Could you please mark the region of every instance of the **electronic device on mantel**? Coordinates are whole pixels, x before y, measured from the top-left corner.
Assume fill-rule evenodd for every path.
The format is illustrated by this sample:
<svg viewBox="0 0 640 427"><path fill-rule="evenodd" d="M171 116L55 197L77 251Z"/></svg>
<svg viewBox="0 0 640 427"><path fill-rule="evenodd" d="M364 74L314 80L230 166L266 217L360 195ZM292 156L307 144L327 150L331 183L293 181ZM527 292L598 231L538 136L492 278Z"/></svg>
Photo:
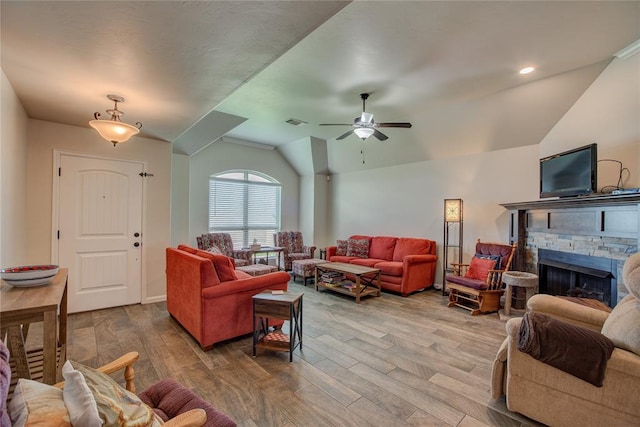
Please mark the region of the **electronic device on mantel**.
<svg viewBox="0 0 640 427"><path fill-rule="evenodd" d="M540 159L540 198L581 196L590 195L596 193L597 177L597 144L594 143L589 145L560 153Z"/></svg>

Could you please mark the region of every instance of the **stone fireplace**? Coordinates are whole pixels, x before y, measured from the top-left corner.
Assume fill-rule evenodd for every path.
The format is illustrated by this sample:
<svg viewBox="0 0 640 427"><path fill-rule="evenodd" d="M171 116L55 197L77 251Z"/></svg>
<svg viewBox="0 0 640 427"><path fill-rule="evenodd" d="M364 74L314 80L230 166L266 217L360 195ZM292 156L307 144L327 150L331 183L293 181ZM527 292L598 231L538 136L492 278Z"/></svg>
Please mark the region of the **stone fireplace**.
<svg viewBox="0 0 640 427"><path fill-rule="evenodd" d="M636 195L600 196L535 201L501 205L510 210L510 241L519 243L512 269L538 274L540 282L540 293L576 296L599 299L613 308L628 292L623 284L622 270L626 259L638 251L640 213L640 196Z"/></svg>

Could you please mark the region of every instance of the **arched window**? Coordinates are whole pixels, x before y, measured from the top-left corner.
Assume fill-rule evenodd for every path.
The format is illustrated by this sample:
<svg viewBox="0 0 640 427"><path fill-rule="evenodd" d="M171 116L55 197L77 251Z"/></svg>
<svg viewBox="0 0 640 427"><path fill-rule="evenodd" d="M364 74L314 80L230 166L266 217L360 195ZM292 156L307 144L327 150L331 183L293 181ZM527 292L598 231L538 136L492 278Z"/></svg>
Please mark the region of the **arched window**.
<svg viewBox="0 0 640 427"><path fill-rule="evenodd" d="M281 184L274 179L258 172L245 170L235 170L212 175L209 181L209 209L208 226L209 232L223 232L231 234L235 248L246 247L253 243L254 239L259 243L273 245L273 233L280 231L281 191Z"/></svg>

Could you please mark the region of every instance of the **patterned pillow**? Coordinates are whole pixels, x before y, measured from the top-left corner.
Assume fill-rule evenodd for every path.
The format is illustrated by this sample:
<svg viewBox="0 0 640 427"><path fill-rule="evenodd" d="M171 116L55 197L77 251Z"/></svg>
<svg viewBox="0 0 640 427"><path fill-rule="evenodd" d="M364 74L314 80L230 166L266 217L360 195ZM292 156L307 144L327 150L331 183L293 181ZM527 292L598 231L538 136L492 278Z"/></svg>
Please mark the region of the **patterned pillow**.
<svg viewBox="0 0 640 427"><path fill-rule="evenodd" d="M340 256L346 256L347 252L347 248L348 244L347 240L337 240L337 249L335 255Z"/></svg>
<svg viewBox="0 0 640 427"><path fill-rule="evenodd" d="M470 265L464 277L485 281L488 275L489 270L495 269L496 262L495 260L479 258L474 256L471 261Z"/></svg>
<svg viewBox="0 0 640 427"><path fill-rule="evenodd" d="M208 252L219 255L223 255L222 251L216 246L212 246L206 250Z"/></svg>
<svg viewBox="0 0 640 427"><path fill-rule="evenodd" d="M349 239L347 242L347 256L351 256L361 258L368 258L369 246L369 239Z"/></svg>
<svg viewBox="0 0 640 427"><path fill-rule="evenodd" d="M152 426L158 426L162 424L156 417L152 409L141 401L136 395L123 388L114 380L110 376L76 362L70 361L73 368L81 372L88 386L91 391L98 406L98 410L100 417L104 422L104 426L119 425Z"/></svg>
<svg viewBox="0 0 640 427"><path fill-rule="evenodd" d="M64 402L62 390L55 387L31 380L23 379L19 379L12 398L8 405L8 409L11 419L12 425L18 426L29 425L54 425L60 427L71 427L69 415Z"/></svg>

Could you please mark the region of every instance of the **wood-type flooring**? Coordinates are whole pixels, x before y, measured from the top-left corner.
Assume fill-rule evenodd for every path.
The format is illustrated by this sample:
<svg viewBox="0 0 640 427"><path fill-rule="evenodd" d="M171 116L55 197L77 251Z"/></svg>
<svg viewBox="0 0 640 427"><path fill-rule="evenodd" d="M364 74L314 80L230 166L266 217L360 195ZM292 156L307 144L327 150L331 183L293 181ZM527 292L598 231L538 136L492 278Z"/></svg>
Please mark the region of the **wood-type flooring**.
<svg viewBox="0 0 640 427"><path fill-rule="evenodd" d="M70 315L68 357L91 366L100 366L129 351L139 351L140 359L135 365L135 380L138 391L165 377L175 378L235 420L239 426L515 426L539 424L506 409L504 400L493 401L490 397L490 380L491 366L498 348L505 337L505 324L496 313L471 317L468 311L457 308L446 308L447 300L439 291L432 289L414 294L407 298L384 292L381 297L366 297L357 305L354 298L327 291L316 292L313 287L291 281L288 290L303 293L303 349L295 351L293 362L289 364L288 353L262 351L252 358L252 339L250 335L215 345L213 350L204 352L183 328L167 314L165 303L126 306ZM114 378L123 383L121 375Z"/></svg>

